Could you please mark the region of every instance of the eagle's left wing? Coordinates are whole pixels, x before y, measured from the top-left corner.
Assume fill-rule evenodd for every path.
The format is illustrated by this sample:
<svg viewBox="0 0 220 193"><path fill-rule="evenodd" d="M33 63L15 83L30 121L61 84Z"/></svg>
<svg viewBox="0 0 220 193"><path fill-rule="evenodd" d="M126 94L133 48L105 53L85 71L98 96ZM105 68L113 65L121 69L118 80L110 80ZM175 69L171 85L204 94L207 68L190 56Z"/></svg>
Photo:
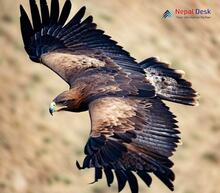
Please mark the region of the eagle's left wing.
<svg viewBox="0 0 220 193"><path fill-rule="evenodd" d="M144 71L127 52L101 30L97 29L97 25L93 21L92 16L89 16L85 19L83 19L86 8L82 7L69 22L66 22L71 10L71 0L66 0L61 12L60 11L59 0L51 0L51 8L50 13L46 0L40 0L40 12L35 0L29 0L32 18L32 24L26 12L22 6L20 6L21 17L20 18L21 30L25 49L32 61L42 63L48 67L56 73L68 83L71 85L70 80L82 70L89 68L102 67L108 65L107 59L116 66L120 67L125 72L129 74L134 74L144 79Z"/></svg>
<svg viewBox="0 0 220 193"><path fill-rule="evenodd" d="M176 147L179 140L178 133L180 132L174 128L176 128L174 116L164 104L157 98L152 99L117 97L107 97L103 98L98 98L89 105L89 109L92 128L89 139L85 148L86 157L84 160L82 167L77 163L78 168L86 168L95 167L95 181L102 178L102 174L103 170L106 175L108 185L110 186L113 181L113 170L117 178L119 191L123 189L128 180L132 193L138 192L138 187L136 178L133 172L134 172L142 178L148 186L151 184L151 176L147 173L152 172L161 180L165 183L167 187L173 190L173 186L174 174L170 168L173 164L169 159Z"/></svg>

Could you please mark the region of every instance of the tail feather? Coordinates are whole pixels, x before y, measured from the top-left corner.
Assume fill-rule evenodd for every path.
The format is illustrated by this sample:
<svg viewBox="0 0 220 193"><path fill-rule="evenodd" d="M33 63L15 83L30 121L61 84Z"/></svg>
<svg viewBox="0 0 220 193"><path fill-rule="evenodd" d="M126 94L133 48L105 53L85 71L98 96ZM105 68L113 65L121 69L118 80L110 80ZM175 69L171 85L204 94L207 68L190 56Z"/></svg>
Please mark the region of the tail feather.
<svg viewBox="0 0 220 193"><path fill-rule="evenodd" d="M161 62L156 58L155 57L151 57L141 62L140 65L145 71L146 75L146 79L155 87L156 93L160 98L166 100L182 104L194 106L194 105L198 105L198 93L192 88L192 84L183 78L184 74L184 72L180 70L177 70L170 68L168 64Z"/></svg>

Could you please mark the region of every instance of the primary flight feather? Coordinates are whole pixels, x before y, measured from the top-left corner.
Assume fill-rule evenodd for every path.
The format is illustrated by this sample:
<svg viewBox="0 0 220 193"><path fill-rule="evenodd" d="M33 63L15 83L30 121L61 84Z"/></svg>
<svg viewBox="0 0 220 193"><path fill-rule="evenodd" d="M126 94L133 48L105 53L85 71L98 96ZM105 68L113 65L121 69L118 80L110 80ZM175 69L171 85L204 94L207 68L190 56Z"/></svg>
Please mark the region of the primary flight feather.
<svg viewBox="0 0 220 193"><path fill-rule="evenodd" d="M41 0L39 9L35 0L30 0L31 22L23 7L20 5L20 16L21 31L25 49L32 61L43 64L55 72L70 85L70 89L57 96L51 104L49 110L52 115L56 111L63 111L80 112L89 110L91 121L91 133L85 148L86 156L81 166L77 161L77 167L81 169L88 168L95 168L95 182L99 180L104 173L109 187L116 177L118 184L119 193L128 182L132 193L138 193L138 182L135 176L139 176L149 187L152 181L150 173L155 174L170 190L174 190L173 183L175 176L171 169L173 163L169 158L176 149L179 139L175 116L170 112L168 107L163 103L161 99L188 105L197 105L197 94L191 87L191 83L183 79L183 72L171 68L166 64L153 57L147 59L138 64L126 51L102 31L98 29L91 15L83 20L86 8L83 7L67 22L71 9L71 0L66 0L61 12L58 0L52 0L50 12L46 0Z"/></svg>

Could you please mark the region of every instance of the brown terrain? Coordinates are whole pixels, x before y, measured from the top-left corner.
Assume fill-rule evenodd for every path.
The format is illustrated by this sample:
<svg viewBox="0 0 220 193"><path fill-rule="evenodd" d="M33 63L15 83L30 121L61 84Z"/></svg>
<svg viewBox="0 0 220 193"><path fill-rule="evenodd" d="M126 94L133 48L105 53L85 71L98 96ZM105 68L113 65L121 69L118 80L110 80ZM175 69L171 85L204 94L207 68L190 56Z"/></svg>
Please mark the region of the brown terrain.
<svg viewBox="0 0 220 193"><path fill-rule="evenodd" d="M141 0L74 0L72 15L80 6L87 5L88 14L92 14L96 23L117 41L139 61L151 56L159 56L161 60L171 62L173 67L184 70L188 79L192 82L194 87L200 94L200 107L190 107L168 103L172 111L177 115L181 132L182 144L178 148L172 159L175 163L173 168L176 174L176 179L174 183L176 193L220 193L220 52L220 3L216 1L200 0L167 0L163 1ZM31 62L24 50L19 27L19 4L23 4L27 9L29 0L0 0L0 131L0 193L88 193L117 192L116 182L111 188L107 187L105 179L93 185L88 184L93 181L93 169L80 171L75 166L75 160L83 161L83 149L90 131L90 120L87 112L77 114L62 112L52 117L48 112L48 106L54 97L69 87L58 76L44 66ZM166 20L160 18L167 9L172 10L176 8L208 8L212 9L211 19L179 19L174 17ZM170 192L155 176L151 188L146 187L139 179L140 192L159 193L166 193ZM128 186L123 192L129 192Z"/></svg>

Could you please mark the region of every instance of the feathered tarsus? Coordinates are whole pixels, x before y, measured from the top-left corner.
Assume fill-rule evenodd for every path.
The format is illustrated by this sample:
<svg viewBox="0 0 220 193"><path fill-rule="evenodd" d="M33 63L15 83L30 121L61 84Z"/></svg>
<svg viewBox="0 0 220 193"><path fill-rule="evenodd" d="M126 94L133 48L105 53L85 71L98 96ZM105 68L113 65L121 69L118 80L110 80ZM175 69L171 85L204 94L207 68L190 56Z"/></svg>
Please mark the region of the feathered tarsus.
<svg viewBox="0 0 220 193"><path fill-rule="evenodd" d="M67 22L71 9L71 0L66 0L62 10L58 0L52 0L50 12L46 0L40 0L40 6L37 5L35 0L30 0L31 22L23 7L20 6L21 18L20 16L21 31L25 49L31 60L45 65L56 73L69 84L70 89L57 96L51 104L49 110L51 114L55 111L63 111L80 112L89 110L91 121L91 131L89 139L85 147L86 156L82 165L77 162L77 167L81 169L95 167L95 182L102 178L104 173L109 187L116 177L118 184L118 191L122 191L127 181L132 193L138 193L138 183L135 176L139 176L150 187L152 180L149 173L155 174L169 189L173 191L174 174L171 169L173 164L169 158L174 152L179 140L175 117L161 99L188 105L197 105L197 94L192 88L190 83L184 79L182 72L172 69L166 64L153 57L138 63L119 45L102 31L98 29L91 16L83 19L86 8L83 7Z"/></svg>

